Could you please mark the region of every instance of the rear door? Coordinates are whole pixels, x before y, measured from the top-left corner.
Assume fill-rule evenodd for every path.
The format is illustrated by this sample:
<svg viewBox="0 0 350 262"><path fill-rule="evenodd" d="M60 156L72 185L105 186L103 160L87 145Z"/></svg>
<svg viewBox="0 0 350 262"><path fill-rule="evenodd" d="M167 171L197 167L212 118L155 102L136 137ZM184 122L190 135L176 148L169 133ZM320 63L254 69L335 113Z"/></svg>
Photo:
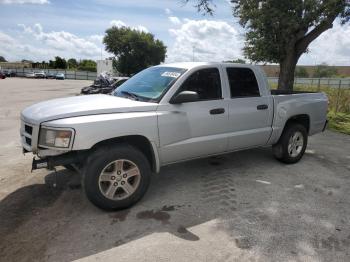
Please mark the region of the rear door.
<svg viewBox="0 0 350 262"><path fill-rule="evenodd" d="M196 91L199 95L199 100L195 102L190 102L179 104L160 104L158 108L158 121L160 144L160 156L162 164L184 160L223 152L227 150L228 143L227 139L228 109L228 103L223 99L222 90L223 85L219 67L212 67L197 70L190 75L188 77L179 88L176 92L185 91Z"/></svg>
<svg viewBox="0 0 350 262"><path fill-rule="evenodd" d="M250 67L229 67L229 66L223 69L227 75L228 85L230 89L230 99L228 100L229 114L229 127L228 144L229 150L233 150L258 146L265 145L270 137L272 130L271 125L273 114L273 103L271 95L263 92L259 86L256 76L258 72L254 72Z"/></svg>

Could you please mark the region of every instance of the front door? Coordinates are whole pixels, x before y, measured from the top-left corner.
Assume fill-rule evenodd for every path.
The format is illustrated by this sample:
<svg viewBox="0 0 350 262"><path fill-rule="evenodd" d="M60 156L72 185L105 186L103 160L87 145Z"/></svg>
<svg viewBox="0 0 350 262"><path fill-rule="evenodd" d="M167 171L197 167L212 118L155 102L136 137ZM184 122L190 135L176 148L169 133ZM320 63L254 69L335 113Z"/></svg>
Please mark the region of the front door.
<svg viewBox="0 0 350 262"><path fill-rule="evenodd" d="M227 102L222 99L222 93L220 73L218 68L214 67L199 70L190 75L185 81L178 91L194 91L198 93L199 97L199 101L179 104L167 104L158 106L158 122L160 142L160 157L163 164L220 153L226 151L228 143L227 137L228 111L228 107Z"/></svg>

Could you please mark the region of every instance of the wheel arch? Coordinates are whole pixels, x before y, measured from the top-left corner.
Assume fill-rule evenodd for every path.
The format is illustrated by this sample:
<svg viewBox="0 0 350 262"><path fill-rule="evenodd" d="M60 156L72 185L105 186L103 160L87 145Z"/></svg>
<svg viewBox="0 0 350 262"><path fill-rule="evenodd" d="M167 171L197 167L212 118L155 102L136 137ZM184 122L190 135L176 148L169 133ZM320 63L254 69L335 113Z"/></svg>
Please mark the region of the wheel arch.
<svg viewBox="0 0 350 262"><path fill-rule="evenodd" d="M287 126L291 124L296 123L303 125L306 129L308 134L309 134L310 126L310 116L307 114L299 114L297 115L291 116L285 123L282 133L283 133Z"/></svg>
<svg viewBox="0 0 350 262"><path fill-rule="evenodd" d="M140 135L126 135L128 136L123 136L109 139L101 141L92 146L91 150L94 150L101 147L110 146L116 145L121 143L128 144L136 148L142 152L145 155L149 162L151 167L152 171L158 173L160 169L160 164L157 147L155 143L151 142L147 137Z"/></svg>

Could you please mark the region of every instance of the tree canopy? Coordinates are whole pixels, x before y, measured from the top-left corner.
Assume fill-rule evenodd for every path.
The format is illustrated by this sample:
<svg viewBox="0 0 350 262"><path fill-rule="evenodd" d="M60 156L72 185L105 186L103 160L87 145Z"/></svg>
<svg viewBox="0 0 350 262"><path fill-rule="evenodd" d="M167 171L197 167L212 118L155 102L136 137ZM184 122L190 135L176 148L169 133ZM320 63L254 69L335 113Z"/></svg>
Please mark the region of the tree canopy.
<svg viewBox="0 0 350 262"><path fill-rule="evenodd" d="M76 69L78 67L78 63L76 59L74 58L69 58L67 62L69 70L70 69Z"/></svg>
<svg viewBox="0 0 350 262"><path fill-rule="evenodd" d="M342 25L350 20L350 1L344 0L231 0L234 17L239 18L239 22L247 31L245 40L244 55L254 62L268 62L280 64L280 74L278 87L281 89L293 89L295 67L301 55L308 51L308 46L325 31L333 27L334 22L337 18ZM214 13L213 0L195 0L197 9L210 14Z"/></svg>
<svg viewBox="0 0 350 262"><path fill-rule="evenodd" d="M66 69L67 67L67 63L65 59L58 56L56 56L55 59L56 60L52 62L54 62L54 68L61 69Z"/></svg>
<svg viewBox="0 0 350 262"><path fill-rule="evenodd" d="M331 67L326 64L321 64L316 67L314 73L313 72L313 77L320 78L327 78L335 76L337 73L337 69L333 67Z"/></svg>
<svg viewBox="0 0 350 262"><path fill-rule="evenodd" d="M96 66L97 66L95 61L91 60L83 60L79 62L78 67L79 70L86 71L96 72Z"/></svg>
<svg viewBox="0 0 350 262"><path fill-rule="evenodd" d="M306 78L310 77L309 76L307 69L304 67L297 67L295 71L295 77Z"/></svg>
<svg viewBox="0 0 350 262"><path fill-rule="evenodd" d="M106 51L113 53L116 57L116 68L120 73L128 75L136 73L150 66L159 64L164 61L166 52L166 47L161 40L155 39L152 34L126 27L118 27L114 26L106 30L103 42L106 46Z"/></svg>
<svg viewBox="0 0 350 262"><path fill-rule="evenodd" d="M2 56L0 56L0 62L7 62L7 60Z"/></svg>

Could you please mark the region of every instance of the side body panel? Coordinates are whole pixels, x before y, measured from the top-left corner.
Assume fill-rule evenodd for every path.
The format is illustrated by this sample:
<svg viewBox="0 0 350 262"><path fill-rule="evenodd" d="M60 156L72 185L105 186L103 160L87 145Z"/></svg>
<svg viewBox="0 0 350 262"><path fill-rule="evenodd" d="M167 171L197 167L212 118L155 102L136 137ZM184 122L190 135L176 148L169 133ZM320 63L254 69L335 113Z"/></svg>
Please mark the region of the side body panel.
<svg viewBox="0 0 350 262"><path fill-rule="evenodd" d="M310 117L310 122L309 135L312 135L322 131L326 121L327 117L328 100L326 95L323 93L301 93L303 94L281 95L273 95L275 111L272 127L273 129L273 133L269 141L269 144L273 144L277 142L282 133L285 124L291 117L299 115L306 115Z"/></svg>

